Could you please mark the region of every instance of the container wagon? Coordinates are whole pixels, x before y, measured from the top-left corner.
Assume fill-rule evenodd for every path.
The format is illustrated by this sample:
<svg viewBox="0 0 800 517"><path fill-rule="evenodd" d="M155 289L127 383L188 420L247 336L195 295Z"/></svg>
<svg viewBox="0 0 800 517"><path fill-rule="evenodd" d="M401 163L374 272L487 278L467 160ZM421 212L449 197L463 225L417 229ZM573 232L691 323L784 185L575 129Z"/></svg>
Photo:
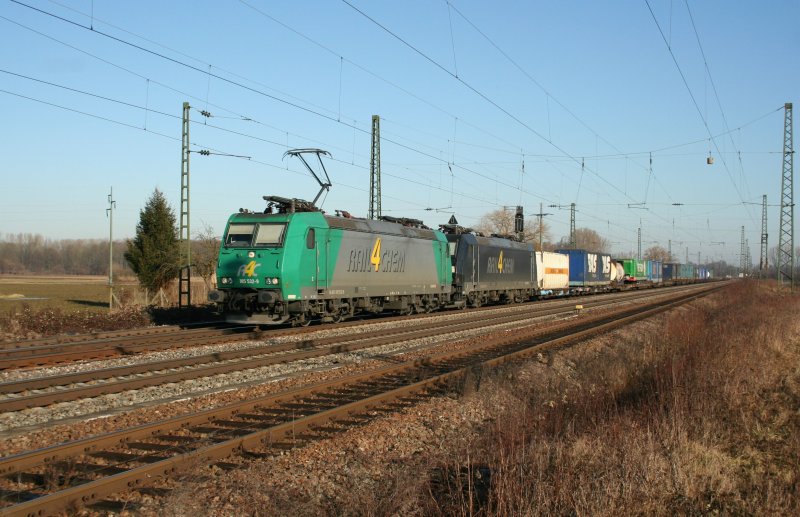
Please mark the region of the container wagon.
<svg viewBox="0 0 800 517"><path fill-rule="evenodd" d="M646 274L647 280L654 284L658 284L662 283L663 276L662 267L662 262L657 260L646 260Z"/></svg>
<svg viewBox="0 0 800 517"><path fill-rule="evenodd" d="M645 261L633 259L619 259L619 261L622 265L624 270L624 277L623 281L626 283L637 283L641 281L645 281L647 278Z"/></svg>
<svg viewBox="0 0 800 517"><path fill-rule="evenodd" d="M570 272L569 257L561 253L545 252L535 252L535 263L537 295L541 297L555 296L559 296L568 294L570 285L569 276Z"/></svg>
<svg viewBox="0 0 800 517"><path fill-rule="evenodd" d="M587 292L607 289L611 282L612 262L610 254L597 253L579 249L562 249L555 252L569 256L569 284L571 289L575 292Z"/></svg>

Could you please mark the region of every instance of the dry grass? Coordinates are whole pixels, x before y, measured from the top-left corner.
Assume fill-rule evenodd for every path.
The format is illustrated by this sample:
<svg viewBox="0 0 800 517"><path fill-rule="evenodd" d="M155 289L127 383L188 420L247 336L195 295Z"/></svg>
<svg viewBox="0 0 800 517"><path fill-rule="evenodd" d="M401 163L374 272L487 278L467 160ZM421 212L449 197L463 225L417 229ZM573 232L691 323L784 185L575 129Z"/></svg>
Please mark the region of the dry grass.
<svg viewBox="0 0 800 517"><path fill-rule="evenodd" d="M492 494L482 511L489 515L573 514L582 515L655 514L797 514L800 473L800 351L796 315L800 309L800 299L768 292L752 284L741 283L727 291L722 307L677 311L667 318L662 332L630 338L627 345L575 364L575 379L556 379L545 392L535 382L527 392L515 389L519 404L498 418L483 435L483 446L470 452L473 461L491 466ZM456 513L474 515L474 509L462 505ZM451 469L465 466L456 462Z"/></svg>
<svg viewBox="0 0 800 517"><path fill-rule="evenodd" d="M316 444L308 451L255 462L246 468L212 476L212 481L187 486L146 514L350 515L519 516L548 515L797 515L800 482L800 330L796 316L800 311L800 297L783 294L759 284L740 282L718 295L577 347L552 354L518 368L492 372L475 371L448 399L435 400L392 419L394 428L384 422L333 439L331 444Z"/></svg>
<svg viewBox="0 0 800 517"><path fill-rule="evenodd" d="M132 307L110 311L106 310L101 312L85 310L79 311L68 311L58 308L34 308L28 305L23 305L20 309L0 313L0 340L31 339L60 334L74 334L127 329L147 326L151 324L150 315L146 311L136 307Z"/></svg>
<svg viewBox="0 0 800 517"><path fill-rule="evenodd" d="M0 279L0 340L26 339L68 333L85 333L133 328L155 324L179 324L213 320L217 318L209 307L197 304L205 301L208 289L201 279L195 279L192 283L192 296L195 306L187 310L174 307L177 303L177 286L166 290L165 301L168 307L160 308L148 305L154 298L145 295L133 279L120 279L115 282L115 309L108 311L109 295L106 277L94 276L82 276L2 275Z"/></svg>

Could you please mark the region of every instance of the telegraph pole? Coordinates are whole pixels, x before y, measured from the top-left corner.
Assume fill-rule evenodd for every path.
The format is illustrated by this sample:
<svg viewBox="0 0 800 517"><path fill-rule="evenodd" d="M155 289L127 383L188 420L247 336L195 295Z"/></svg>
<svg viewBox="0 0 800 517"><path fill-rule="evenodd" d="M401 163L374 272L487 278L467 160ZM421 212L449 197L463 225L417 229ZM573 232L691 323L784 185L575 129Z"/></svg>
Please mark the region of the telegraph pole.
<svg viewBox="0 0 800 517"><path fill-rule="evenodd" d="M671 239L669 240L668 241L668 253L669 259L671 262L672 258L672 243Z"/></svg>
<svg viewBox="0 0 800 517"><path fill-rule="evenodd" d="M370 168L370 188L369 219L379 219L381 216L381 200L380 145L380 119L378 115L372 115L372 138Z"/></svg>
<svg viewBox="0 0 800 517"><path fill-rule="evenodd" d="M740 256L740 272L743 279L745 275L745 255L746 253L745 228L743 225L741 228L741 233Z"/></svg>
<svg viewBox="0 0 800 517"><path fill-rule="evenodd" d="M782 188L780 216L778 259L777 267L779 283L787 282L792 290L794 286L794 242L793 233L794 227L793 214L794 210L793 195L793 168L792 103L785 103L784 141L782 177Z"/></svg>
<svg viewBox="0 0 800 517"><path fill-rule="evenodd" d="M179 307L191 307L191 249L189 180L189 159L190 155L189 124L190 103L184 101L183 106L182 129L181 189L180 230L179 257Z"/></svg>
<svg viewBox="0 0 800 517"><path fill-rule="evenodd" d="M539 221L539 251L543 251L543 217L545 216L552 215L549 213L543 213L543 205L544 204L540 203L540 210L538 214L531 214L538 217Z"/></svg>
<svg viewBox="0 0 800 517"><path fill-rule="evenodd" d="M113 211L116 205L116 201L113 200L113 187L111 187L108 197L108 208L106 209L106 213L109 218L109 264L108 277L109 299L109 309L113 309L113 301L114 297L113 290Z"/></svg>

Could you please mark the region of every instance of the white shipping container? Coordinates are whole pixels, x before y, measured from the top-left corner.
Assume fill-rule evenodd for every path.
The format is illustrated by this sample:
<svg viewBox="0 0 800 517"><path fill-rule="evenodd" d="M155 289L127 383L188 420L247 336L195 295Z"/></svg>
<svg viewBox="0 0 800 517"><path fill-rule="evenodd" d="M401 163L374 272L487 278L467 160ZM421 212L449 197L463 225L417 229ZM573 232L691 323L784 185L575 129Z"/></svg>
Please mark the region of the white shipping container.
<svg viewBox="0 0 800 517"><path fill-rule="evenodd" d="M536 272L537 276L536 280L538 288L542 290L557 290L569 288L569 256L564 254L549 252L536 252Z"/></svg>

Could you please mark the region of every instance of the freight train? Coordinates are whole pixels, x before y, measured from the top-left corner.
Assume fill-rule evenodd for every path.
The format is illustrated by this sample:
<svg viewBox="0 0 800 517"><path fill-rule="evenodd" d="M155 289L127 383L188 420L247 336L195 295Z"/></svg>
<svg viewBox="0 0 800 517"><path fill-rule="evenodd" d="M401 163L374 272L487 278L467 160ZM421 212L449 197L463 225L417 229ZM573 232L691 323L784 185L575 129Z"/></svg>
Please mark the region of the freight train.
<svg viewBox="0 0 800 517"><path fill-rule="evenodd" d="M311 202L274 196L263 196L269 205L263 213L243 209L229 218L220 250L217 272L217 288L208 295L229 322L267 325L282 324L305 325L312 321L337 322L358 314L391 312L401 314L526 301L530 299L624 289L626 284L650 285L698 278L693 266L627 259L617 260L607 254L571 249L548 252L535 251L533 245L507 236L484 236L458 225L455 219L435 230L414 219L383 217L378 220L353 218L346 212L328 216Z"/></svg>
<svg viewBox="0 0 800 517"><path fill-rule="evenodd" d="M320 149L294 149L283 155L297 157L321 187L313 201L264 195L267 207L262 213L243 209L229 217L220 249L216 274L218 287L207 295L229 322L265 325L285 324L306 325L312 321L337 322L358 314L388 312L406 314L452 308L479 307L486 304L513 303L538 298L619 290L629 283L638 286L681 282L690 271L682 265L666 264L663 279L661 263L652 261L614 260L607 254L571 249L543 252L520 240L524 225L522 207L516 208L515 236L483 235L458 225L455 217L435 231L416 219L382 216L378 220L354 218L345 210L329 216L316 206L317 199L332 186L321 157L330 154ZM319 162L317 173L306 158L314 155Z"/></svg>

